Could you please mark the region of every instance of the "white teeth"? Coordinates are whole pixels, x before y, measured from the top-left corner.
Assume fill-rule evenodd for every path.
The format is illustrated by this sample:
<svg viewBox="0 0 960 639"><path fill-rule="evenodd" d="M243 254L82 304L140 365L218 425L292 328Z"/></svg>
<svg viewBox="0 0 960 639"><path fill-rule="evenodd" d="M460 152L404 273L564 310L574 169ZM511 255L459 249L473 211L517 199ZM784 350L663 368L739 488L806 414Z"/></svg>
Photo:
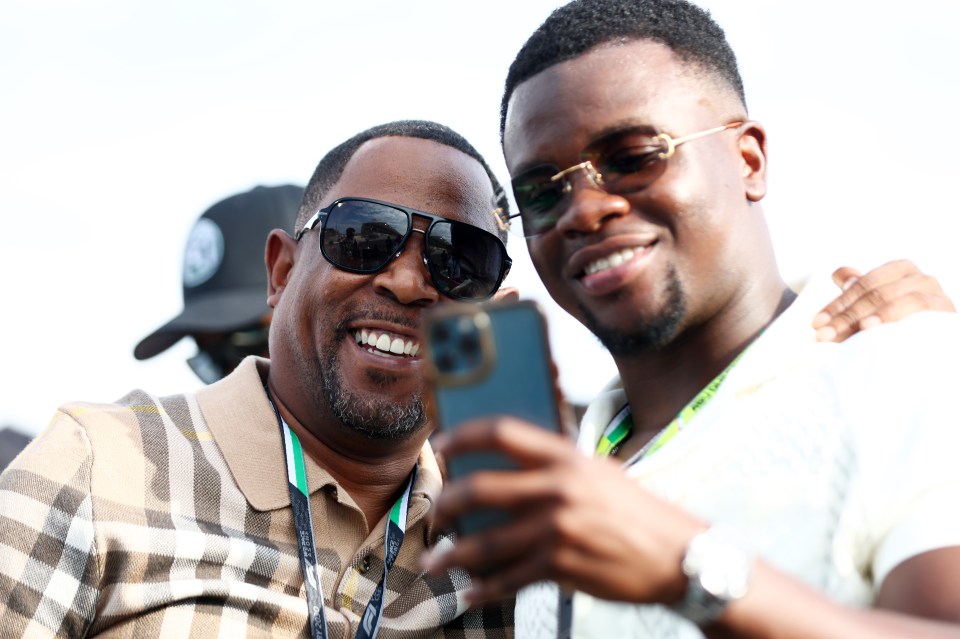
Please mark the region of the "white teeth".
<svg viewBox="0 0 960 639"><path fill-rule="evenodd" d="M600 271L604 270L610 267L610 262L606 258L602 258L595 261L588 267L587 272L591 274Z"/></svg>
<svg viewBox="0 0 960 639"><path fill-rule="evenodd" d="M414 357L418 354L420 348L419 344L412 340L408 340L397 336L391 336L385 333L379 333L365 329L354 331L354 338L358 344L369 346L374 348L367 348L368 352L380 355L392 354L393 355L404 355Z"/></svg>
<svg viewBox="0 0 960 639"><path fill-rule="evenodd" d="M612 254L598 259L588 264L584 272L589 275L611 268L615 267L633 258L636 254L635 249L627 248L616 252Z"/></svg>

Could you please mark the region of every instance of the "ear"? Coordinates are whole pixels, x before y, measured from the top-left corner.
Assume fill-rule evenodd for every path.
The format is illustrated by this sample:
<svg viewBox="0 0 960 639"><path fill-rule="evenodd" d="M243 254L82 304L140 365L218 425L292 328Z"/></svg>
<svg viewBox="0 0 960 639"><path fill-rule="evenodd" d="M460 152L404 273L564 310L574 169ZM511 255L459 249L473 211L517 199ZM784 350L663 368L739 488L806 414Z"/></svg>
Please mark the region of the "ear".
<svg viewBox="0 0 960 639"><path fill-rule="evenodd" d="M748 121L742 127L739 143L739 149L743 161L742 174L747 199L752 202L758 202L764 198L767 192L766 171L767 167L766 158L766 136L764 128L760 123L753 121Z"/></svg>
<svg viewBox="0 0 960 639"><path fill-rule="evenodd" d="M268 277L267 303L269 307L275 308L290 277L297 257L298 242L283 230L273 229L267 239L265 250L265 261Z"/></svg>
<svg viewBox="0 0 960 639"><path fill-rule="evenodd" d="M518 289L514 287L501 287L492 297L492 301L518 301L520 298Z"/></svg>

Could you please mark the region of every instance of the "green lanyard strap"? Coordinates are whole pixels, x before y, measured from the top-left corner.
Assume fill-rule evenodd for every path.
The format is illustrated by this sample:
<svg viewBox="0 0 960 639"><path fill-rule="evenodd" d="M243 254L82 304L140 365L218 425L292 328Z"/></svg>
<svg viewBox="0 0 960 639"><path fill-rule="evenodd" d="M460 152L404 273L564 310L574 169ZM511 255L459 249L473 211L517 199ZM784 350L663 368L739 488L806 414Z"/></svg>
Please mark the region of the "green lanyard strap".
<svg viewBox="0 0 960 639"><path fill-rule="evenodd" d="M651 455L665 445L693 420L694 416L716 395L721 384L746 351L743 351L691 401L680 410L679 414L624 465L629 466L646 456ZM596 456L609 456L615 453L619 445L629 436L633 429L632 413L628 403L613 418L604 431L597 445Z"/></svg>
<svg viewBox="0 0 960 639"><path fill-rule="evenodd" d="M327 639L329 635L321 588L320 567L317 561L303 450L296 434L284 420L268 395L279 423L283 439L288 483L301 567L304 577L311 639ZM408 513L418 469L414 465L405 490L391 509L386 526L384 542L384 568L382 577L365 610L355 639L375 639L383 613L385 588L388 575L398 555L405 533Z"/></svg>

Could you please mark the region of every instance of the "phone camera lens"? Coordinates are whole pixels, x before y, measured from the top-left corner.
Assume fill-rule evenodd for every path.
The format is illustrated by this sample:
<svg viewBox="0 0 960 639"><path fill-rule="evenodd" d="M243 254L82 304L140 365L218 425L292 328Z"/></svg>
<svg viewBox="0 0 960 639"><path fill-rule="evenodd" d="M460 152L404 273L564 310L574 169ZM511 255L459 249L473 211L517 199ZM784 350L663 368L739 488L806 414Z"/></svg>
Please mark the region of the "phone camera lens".
<svg viewBox="0 0 960 639"><path fill-rule="evenodd" d="M436 360L436 366L441 372L448 373L453 371L456 365L456 360L448 354L441 354Z"/></svg>
<svg viewBox="0 0 960 639"><path fill-rule="evenodd" d="M447 342L450 338L450 332L447 324L442 322L435 325L432 329L432 341L439 344Z"/></svg>
<svg viewBox="0 0 960 639"><path fill-rule="evenodd" d="M469 334L461 337L459 344L459 346L462 352L468 355L475 355L479 352L480 346L476 335Z"/></svg>

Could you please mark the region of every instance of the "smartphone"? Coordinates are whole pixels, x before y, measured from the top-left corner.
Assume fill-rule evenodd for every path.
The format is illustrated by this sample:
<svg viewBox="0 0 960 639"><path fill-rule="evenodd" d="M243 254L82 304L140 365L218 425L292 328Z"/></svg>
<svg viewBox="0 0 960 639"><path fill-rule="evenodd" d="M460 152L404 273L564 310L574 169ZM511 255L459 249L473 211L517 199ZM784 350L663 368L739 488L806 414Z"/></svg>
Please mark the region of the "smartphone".
<svg viewBox="0 0 960 639"><path fill-rule="evenodd" d="M428 379L432 393L432 413L435 425L439 431L455 428L467 420L488 416L511 415L555 432L564 432L561 407L548 342L546 320L538 304L532 301L510 301L477 304L445 305L431 310L425 318L425 359ZM518 468L512 459L496 451L483 451L446 459L447 473L451 480L479 470L514 470ZM458 523L458 533L465 535L506 521L509 515L503 511L483 510L464 515Z"/></svg>

